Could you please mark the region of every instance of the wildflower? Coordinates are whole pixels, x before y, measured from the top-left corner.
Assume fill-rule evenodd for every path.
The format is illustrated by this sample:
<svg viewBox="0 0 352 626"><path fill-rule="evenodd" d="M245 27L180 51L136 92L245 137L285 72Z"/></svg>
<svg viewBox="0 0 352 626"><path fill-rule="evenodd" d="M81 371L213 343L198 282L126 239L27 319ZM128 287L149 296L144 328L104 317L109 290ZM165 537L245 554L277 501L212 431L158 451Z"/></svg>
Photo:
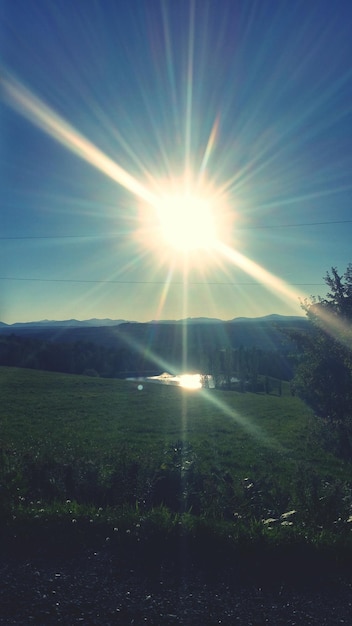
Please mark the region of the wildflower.
<svg viewBox="0 0 352 626"><path fill-rule="evenodd" d="M286 520L292 517L296 514L297 511L295 510L291 510L287 512L282 514L280 517L281 520Z"/></svg>
<svg viewBox="0 0 352 626"><path fill-rule="evenodd" d="M278 522L279 520L276 518L267 518L262 520L263 524L268 525L274 524Z"/></svg>

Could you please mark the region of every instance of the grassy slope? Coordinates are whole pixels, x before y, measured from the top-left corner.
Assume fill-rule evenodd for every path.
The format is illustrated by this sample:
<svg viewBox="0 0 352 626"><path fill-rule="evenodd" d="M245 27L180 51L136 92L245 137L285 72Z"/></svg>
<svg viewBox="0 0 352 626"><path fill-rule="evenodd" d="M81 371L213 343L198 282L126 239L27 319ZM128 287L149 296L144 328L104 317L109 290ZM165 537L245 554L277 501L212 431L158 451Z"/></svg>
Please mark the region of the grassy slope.
<svg viewBox="0 0 352 626"><path fill-rule="evenodd" d="M260 473L275 472L280 479L289 479L290 468L301 462L326 475L342 476L346 468L340 460L323 451L316 440L313 445L310 412L300 400L286 393L281 397L210 390L206 393L192 392L178 388L145 384L143 391L138 391L135 383L116 380L82 377L10 368L0 368L1 412L0 436L3 447L38 455L45 454L62 459L78 455L84 458L105 459L119 453L124 448L148 458L160 453L179 440L190 442L203 469L215 465L243 477Z"/></svg>
<svg viewBox="0 0 352 626"><path fill-rule="evenodd" d="M347 520L352 511L351 494L351 466L323 449L321 435L310 412L298 398L290 396L286 387L282 397L219 391L191 392L178 388L148 384L139 392L136 383L0 367L0 488L2 492L0 519L7 529L3 535L3 547L14 544L21 552L29 546L46 551L51 544L69 550L99 536L102 542L108 534L120 549L148 545L154 553L177 548L179 534L185 533L200 546L200 554L223 554L225 559L237 545L258 561L258 554L267 555L267 546L283 548L283 563L291 563L295 556L311 560L318 546L328 550L328 563L345 562L352 550L350 524ZM291 508L298 509L292 526L280 521L280 515ZM279 521L271 527L262 521L274 515ZM72 487L66 487L67 469L71 472Z"/></svg>

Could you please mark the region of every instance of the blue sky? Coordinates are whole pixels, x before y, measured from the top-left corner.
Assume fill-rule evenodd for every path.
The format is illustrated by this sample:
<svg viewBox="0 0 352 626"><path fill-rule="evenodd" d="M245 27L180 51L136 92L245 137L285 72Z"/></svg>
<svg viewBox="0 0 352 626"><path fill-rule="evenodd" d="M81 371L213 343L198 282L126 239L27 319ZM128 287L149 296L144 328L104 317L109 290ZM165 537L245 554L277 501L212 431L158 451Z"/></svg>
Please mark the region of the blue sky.
<svg viewBox="0 0 352 626"><path fill-rule="evenodd" d="M304 1L168 0L59 0L55 1L2 0L0 7L1 92L0 211L0 320L6 322L95 317L144 321L202 316L226 319L274 313L301 314L299 296L327 293L322 276L335 265L342 273L351 259L352 208L352 40L350 34L352 6L347 0L308 2ZM169 249L158 240L156 226L150 222L149 192L179 190L186 180L211 199L214 213L224 221L220 242L215 248L187 253Z"/></svg>

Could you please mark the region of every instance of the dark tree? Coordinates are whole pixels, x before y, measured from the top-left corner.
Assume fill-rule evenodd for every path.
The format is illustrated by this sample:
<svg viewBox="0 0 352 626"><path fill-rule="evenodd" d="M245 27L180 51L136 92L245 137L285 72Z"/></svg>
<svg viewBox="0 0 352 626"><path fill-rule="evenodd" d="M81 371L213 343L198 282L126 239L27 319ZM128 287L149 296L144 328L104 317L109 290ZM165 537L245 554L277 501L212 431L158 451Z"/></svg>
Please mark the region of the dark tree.
<svg viewBox="0 0 352 626"><path fill-rule="evenodd" d="M325 420L337 429L346 452L351 453L350 441L352 432L352 264L349 264L344 274L340 275L335 267L325 275L325 281L330 290L325 297L314 298L305 301L302 305L311 324L309 332L294 336L301 349L301 357L293 383L294 390L307 401L317 415Z"/></svg>

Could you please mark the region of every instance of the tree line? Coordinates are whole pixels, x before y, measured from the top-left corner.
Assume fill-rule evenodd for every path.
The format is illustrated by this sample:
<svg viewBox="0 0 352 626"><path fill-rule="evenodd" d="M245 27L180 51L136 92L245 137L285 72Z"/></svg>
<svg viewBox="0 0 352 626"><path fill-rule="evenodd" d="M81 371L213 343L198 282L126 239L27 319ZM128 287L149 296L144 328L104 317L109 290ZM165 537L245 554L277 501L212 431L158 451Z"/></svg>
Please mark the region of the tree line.
<svg viewBox="0 0 352 626"><path fill-rule="evenodd" d="M293 332L290 337L298 344L300 356L292 383L293 390L311 406L317 418L322 421L329 436L329 443L335 440L339 453L345 457L352 458L352 263L350 263L344 273L340 274L335 266L323 277L329 290L326 296L314 297L301 303L309 322L309 332Z"/></svg>
<svg viewBox="0 0 352 626"><path fill-rule="evenodd" d="M138 350L127 346L108 348L92 342L78 341L70 343L48 341L41 339L13 335L0 337L0 365L20 367L74 374L82 374L109 377L145 376L159 374L164 370L145 350ZM268 392L272 388L274 379L289 380L292 376L292 363L289 358L278 351L271 352L256 348L241 346L237 348L228 347L220 349L201 347L197 350L193 349L186 366L191 370L213 375L216 386L229 389L258 391L263 389ZM259 376L267 376L267 383L259 382ZM166 359L168 354L158 354L160 358ZM179 363L170 367L177 370Z"/></svg>

